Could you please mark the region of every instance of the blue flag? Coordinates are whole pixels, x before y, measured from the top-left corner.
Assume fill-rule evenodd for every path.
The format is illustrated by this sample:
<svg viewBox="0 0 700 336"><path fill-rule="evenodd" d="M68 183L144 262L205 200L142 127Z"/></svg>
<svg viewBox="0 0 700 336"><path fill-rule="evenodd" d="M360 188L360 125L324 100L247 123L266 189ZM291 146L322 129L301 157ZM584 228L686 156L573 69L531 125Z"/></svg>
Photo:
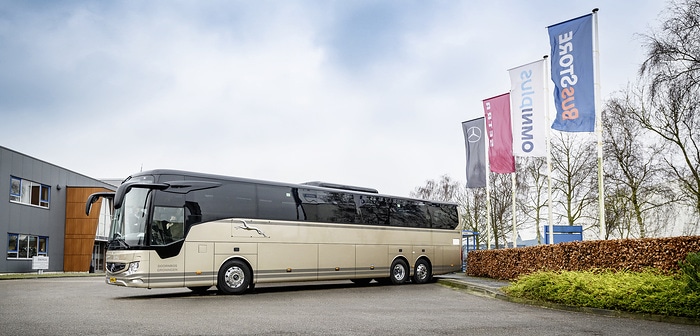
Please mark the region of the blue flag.
<svg viewBox="0 0 700 336"><path fill-rule="evenodd" d="M552 129L568 132L593 132L595 128L595 105L594 86L592 13L584 16L567 21L548 27L551 50L551 78L555 85L554 92L554 97L557 113L556 118L552 125Z"/></svg>

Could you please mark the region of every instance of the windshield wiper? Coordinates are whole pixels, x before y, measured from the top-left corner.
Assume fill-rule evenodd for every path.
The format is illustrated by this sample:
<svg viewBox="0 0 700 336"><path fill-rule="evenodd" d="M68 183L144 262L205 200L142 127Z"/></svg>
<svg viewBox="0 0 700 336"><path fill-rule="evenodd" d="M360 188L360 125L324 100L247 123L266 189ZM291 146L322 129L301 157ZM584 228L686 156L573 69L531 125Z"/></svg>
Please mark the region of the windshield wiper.
<svg viewBox="0 0 700 336"><path fill-rule="evenodd" d="M118 247L124 248L126 249L130 248L129 244L127 244L123 238L122 238L120 233L115 233L112 240L111 239L108 243L109 246L114 246L112 245L116 242Z"/></svg>

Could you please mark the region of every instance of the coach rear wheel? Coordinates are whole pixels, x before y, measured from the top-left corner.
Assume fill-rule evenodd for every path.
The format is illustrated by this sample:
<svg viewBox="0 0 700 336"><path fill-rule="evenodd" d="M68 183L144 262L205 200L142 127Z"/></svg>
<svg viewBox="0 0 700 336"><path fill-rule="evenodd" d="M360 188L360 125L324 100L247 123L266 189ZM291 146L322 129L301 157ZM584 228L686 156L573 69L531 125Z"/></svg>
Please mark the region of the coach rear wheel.
<svg viewBox="0 0 700 336"><path fill-rule="evenodd" d="M416 262L413 278L413 282L417 284L423 284L429 282L431 278L431 267L429 262L424 259L421 259Z"/></svg>
<svg viewBox="0 0 700 336"><path fill-rule="evenodd" d="M391 274L390 278L392 283L396 285L405 283L409 277L409 269L407 263L401 259L397 259L392 263L391 268Z"/></svg>
<svg viewBox="0 0 700 336"><path fill-rule="evenodd" d="M218 276L217 287L222 293L238 295L244 293L250 285L252 278L252 272L248 266L244 262L237 260L229 260L223 264L219 271Z"/></svg>

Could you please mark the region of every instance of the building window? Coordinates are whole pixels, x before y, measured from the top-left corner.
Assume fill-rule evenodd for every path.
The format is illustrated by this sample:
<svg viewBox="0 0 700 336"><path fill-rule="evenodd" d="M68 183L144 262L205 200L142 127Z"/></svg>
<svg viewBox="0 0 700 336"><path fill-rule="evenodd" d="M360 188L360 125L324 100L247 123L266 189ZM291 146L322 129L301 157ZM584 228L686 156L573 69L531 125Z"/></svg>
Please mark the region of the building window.
<svg viewBox="0 0 700 336"><path fill-rule="evenodd" d="M15 202L37 206L45 208L49 208L50 198L50 186L11 176L10 199L11 202Z"/></svg>
<svg viewBox="0 0 700 336"><path fill-rule="evenodd" d="M48 237L44 236L28 235L24 234L8 233L8 242L7 259L29 259L35 256L48 256Z"/></svg>

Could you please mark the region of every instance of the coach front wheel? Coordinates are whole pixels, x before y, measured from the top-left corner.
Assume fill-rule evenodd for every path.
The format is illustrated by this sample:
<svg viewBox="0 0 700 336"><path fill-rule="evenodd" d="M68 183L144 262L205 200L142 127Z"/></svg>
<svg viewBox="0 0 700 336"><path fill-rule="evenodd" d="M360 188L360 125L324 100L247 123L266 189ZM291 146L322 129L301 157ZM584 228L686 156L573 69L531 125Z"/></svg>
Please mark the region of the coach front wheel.
<svg viewBox="0 0 700 336"><path fill-rule="evenodd" d="M239 295L245 292L250 285L252 278L252 272L245 262L238 260L229 260L223 264L219 271L218 276L217 287L223 294L230 294Z"/></svg>

